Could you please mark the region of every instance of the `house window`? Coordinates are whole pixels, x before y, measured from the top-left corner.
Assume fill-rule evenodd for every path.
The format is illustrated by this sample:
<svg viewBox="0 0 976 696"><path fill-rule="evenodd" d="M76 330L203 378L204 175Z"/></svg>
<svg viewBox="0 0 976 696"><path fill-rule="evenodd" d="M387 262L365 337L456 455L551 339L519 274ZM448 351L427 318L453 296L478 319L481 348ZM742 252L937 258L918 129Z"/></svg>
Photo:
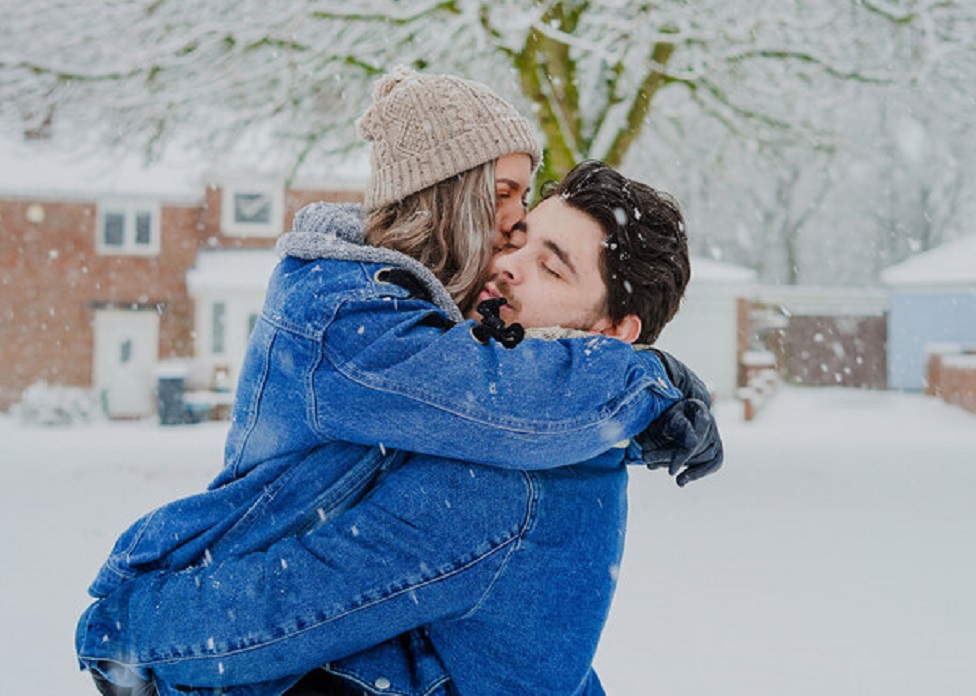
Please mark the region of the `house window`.
<svg viewBox="0 0 976 696"><path fill-rule="evenodd" d="M221 225L223 233L232 236L248 236L271 237L276 236L282 232L284 200L283 187L279 184L259 184L233 184L225 185L222 190L221 215Z"/></svg>
<svg viewBox="0 0 976 696"><path fill-rule="evenodd" d="M211 335L212 339L211 350L212 354L217 355L222 355L225 351L226 323L226 304L222 302L215 302L212 307L212 331Z"/></svg>
<svg viewBox="0 0 976 696"><path fill-rule="evenodd" d="M160 235L160 209L157 203L114 201L104 201L99 204L97 219L97 231L96 248L100 254L136 255L153 255L159 253Z"/></svg>
<svg viewBox="0 0 976 696"><path fill-rule="evenodd" d="M151 244L153 233L152 229L153 223L153 216L149 211L143 210L136 211L135 228L136 246L147 246Z"/></svg>
<svg viewBox="0 0 976 696"><path fill-rule="evenodd" d="M119 254L146 255L159 253L159 204L155 203L116 201L103 201L98 205L97 237L95 246L100 254Z"/></svg>

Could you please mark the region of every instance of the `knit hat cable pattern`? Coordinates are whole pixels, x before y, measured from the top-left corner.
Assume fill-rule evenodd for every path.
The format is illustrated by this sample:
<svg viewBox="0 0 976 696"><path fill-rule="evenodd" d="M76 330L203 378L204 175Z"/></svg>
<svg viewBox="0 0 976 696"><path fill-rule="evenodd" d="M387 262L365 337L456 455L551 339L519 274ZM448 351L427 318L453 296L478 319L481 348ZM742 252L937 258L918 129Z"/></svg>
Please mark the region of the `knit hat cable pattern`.
<svg viewBox="0 0 976 696"><path fill-rule="evenodd" d="M409 68L399 66L378 81L373 93L373 103L357 123L359 134L372 144L370 177L365 194L365 206L370 210L398 201L425 188L507 154L524 153L530 155L533 169L541 162L542 150L530 124L514 107L482 84L448 75L423 75Z"/></svg>

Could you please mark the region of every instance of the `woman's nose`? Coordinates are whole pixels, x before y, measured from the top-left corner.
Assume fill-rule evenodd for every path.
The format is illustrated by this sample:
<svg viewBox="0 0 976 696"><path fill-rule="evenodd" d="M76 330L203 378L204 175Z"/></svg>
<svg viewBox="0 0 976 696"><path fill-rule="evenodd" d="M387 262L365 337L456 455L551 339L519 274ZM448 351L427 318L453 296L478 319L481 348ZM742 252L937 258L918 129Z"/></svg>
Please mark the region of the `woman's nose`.
<svg viewBox="0 0 976 696"><path fill-rule="evenodd" d="M507 201L503 204L496 207L496 238L500 235L507 238L511 233L514 225L525 217L525 209L520 202Z"/></svg>
<svg viewBox="0 0 976 696"><path fill-rule="evenodd" d="M503 232L497 228L493 237L491 245L492 254L498 254L505 246L510 238L510 233Z"/></svg>

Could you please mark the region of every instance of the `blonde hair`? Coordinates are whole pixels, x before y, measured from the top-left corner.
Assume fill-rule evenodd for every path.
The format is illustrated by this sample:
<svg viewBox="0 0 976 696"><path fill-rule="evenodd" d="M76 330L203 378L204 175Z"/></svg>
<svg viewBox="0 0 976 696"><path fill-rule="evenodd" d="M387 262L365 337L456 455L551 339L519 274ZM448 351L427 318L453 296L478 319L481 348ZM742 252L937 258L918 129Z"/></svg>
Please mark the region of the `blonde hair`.
<svg viewBox="0 0 976 696"><path fill-rule="evenodd" d="M397 250L427 266L443 284L463 313L471 309L483 285L490 256L495 223L494 161L490 161L409 195L402 200L373 209L367 213L365 237L367 244Z"/></svg>

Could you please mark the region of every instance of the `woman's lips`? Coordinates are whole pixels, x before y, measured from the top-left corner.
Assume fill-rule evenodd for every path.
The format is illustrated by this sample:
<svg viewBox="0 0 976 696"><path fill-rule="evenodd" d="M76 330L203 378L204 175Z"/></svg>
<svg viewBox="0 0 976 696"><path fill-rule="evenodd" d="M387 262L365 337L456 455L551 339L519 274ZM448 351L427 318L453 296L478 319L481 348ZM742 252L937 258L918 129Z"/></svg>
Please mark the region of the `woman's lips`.
<svg viewBox="0 0 976 696"><path fill-rule="evenodd" d="M497 298L503 296L492 286L486 284L481 292L479 296L479 301L483 301L487 299Z"/></svg>

